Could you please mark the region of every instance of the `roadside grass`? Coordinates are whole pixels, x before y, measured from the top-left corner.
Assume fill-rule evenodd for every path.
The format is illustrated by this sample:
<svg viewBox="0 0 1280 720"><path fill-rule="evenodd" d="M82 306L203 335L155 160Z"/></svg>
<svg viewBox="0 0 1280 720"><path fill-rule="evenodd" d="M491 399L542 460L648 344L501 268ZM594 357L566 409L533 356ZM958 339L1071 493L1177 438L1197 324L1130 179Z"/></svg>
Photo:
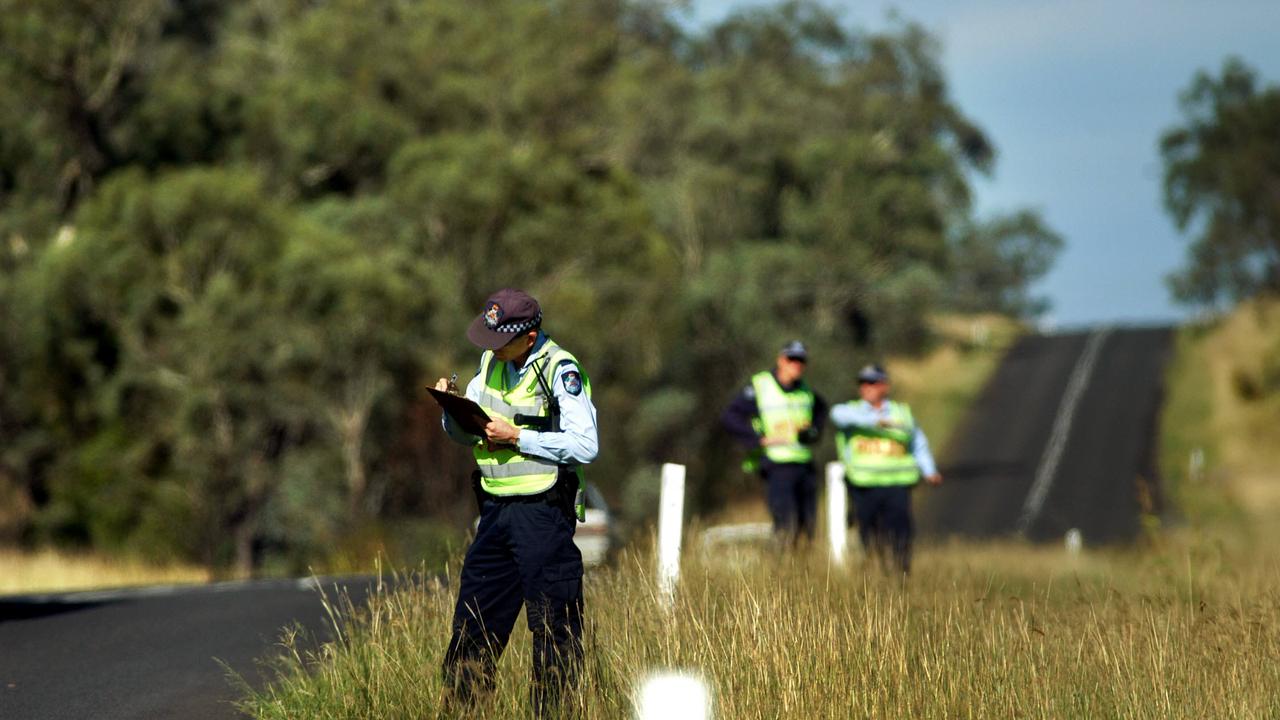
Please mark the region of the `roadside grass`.
<svg viewBox="0 0 1280 720"><path fill-rule="evenodd" d="M208 583L217 580L235 579L234 575L202 566L175 562L159 563L140 557L85 550L7 548L0 546L0 594L65 592L162 584ZM296 561L269 562L259 569L255 577L294 577L311 573L322 575L367 574L380 561L402 565L424 561L432 568L440 568L465 545L465 533L443 523L423 520L398 520L366 524L348 531L341 546L336 546L307 564Z"/></svg>
<svg viewBox="0 0 1280 720"><path fill-rule="evenodd" d="M1280 540L1275 488L1280 450L1280 393L1268 395L1266 356L1280 347L1280 311L1247 309L1210 326L1180 330L1162 423L1162 469L1170 500L1185 521L1169 524L1128 549L1088 549L1074 557L1058 546L952 542L920 548L913 577L904 585L856 559L846 571L831 566L821 546L782 556L754 544L705 551L692 535L687 540L680 590L674 608L666 611L656 595L652 553L632 547L613 566L591 570L586 582L589 624L583 681L573 700L583 718L630 718L636 685L651 673L679 670L699 675L712 687L716 718L971 717L1280 718L1280 560L1271 550ZM457 567L448 582L421 579L385 586L365 608L344 610L335 641L316 646L290 634L273 662L277 681L244 697L243 709L259 718L446 718L439 668L448 635ZM934 437L948 436L947 412L957 420L999 357L993 353L987 370L973 369L972 391L931 406L925 395L962 376L963 348L953 356L922 360L920 374L891 360L890 371ZM498 688L474 717L528 717L529 634L519 624L499 669ZM1205 472L1192 479L1186 458L1198 446L1206 452Z"/></svg>
<svg viewBox="0 0 1280 720"><path fill-rule="evenodd" d="M784 556L750 545L703 554L690 542L675 606L668 612L658 600L649 552L629 552L612 568L591 571L587 579L588 627L583 682L572 700L583 718L630 718L636 685L651 673L678 670L700 676L711 687L716 718L981 717L1269 718L1280 714L1280 568L1273 556L1241 555L1179 535L1158 550L1089 553L1074 558L1053 547L951 544L923 550L914 576L905 585L858 562L846 571L831 566L821 548ZM290 634L274 664L276 683L247 696L241 709L258 718L424 718L456 716L445 711L439 668L448 633L453 594L436 579L384 586L363 610L347 609L336 640L309 652L310 643ZM529 634L520 624L500 664L497 691L473 712L475 717L528 718Z"/></svg>
<svg viewBox="0 0 1280 720"><path fill-rule="evenodd" d="M1252 533L1280 534L1280 300L1252 300L1216 321L1187 326L1179 331L1176 357L1168 375L1165 410L1162 420L1161 468L1168 494L1178 512L1192 525L1207 530L1230 527L1233 534L1255 543ZM1192 472L1191 455L1198 448L1203 454L1203 466L1197 474Z"/></svg>
<svg viewBox="0 0 1280 720"><path fill-rule="evenodd" d="M91 553L76 553L47 549L32 551L0 548L0 594L74 591L150 584L207 582L210 578L209 571L196 566L180 565L158 565L139 559L120 558Z"/></svg>

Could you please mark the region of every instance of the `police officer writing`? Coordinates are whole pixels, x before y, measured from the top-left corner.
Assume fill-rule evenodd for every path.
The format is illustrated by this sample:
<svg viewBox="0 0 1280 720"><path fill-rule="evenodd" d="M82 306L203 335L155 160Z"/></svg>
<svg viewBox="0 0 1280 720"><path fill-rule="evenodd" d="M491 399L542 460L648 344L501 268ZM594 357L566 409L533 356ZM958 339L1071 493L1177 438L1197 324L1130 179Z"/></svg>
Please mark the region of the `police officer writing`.
<svg viewBox="0 0 1280 720"><path fill-rule="evenodd" d="M792 542L800 536L812 538L815 525L817 501L817 483L810 446L820 438L826 411L826 402L813 391L803 378L807 361L807 350L800 341L791 341L783 347L776 358L774 370L758 372L723 412L722 422L727 431L748 449L748 458L743 467L749 472L759 470L766 483L766 500L774 525L775 537L784 542Z"/></svg>
<svg viewBox="0 0 1280 720"><path fill-rule="evenodd" d="M469 702L493 689L495 668L523 604L533 639L532 701L542 715L556 705L566 687L575 681L582 656L583 563L573 539L576 523L581 516L582 467L598 455L598 435L590 382L576 359L541 330L542 313L537 301L521 290L505 289L493 293L466 332L468 340L483 349L478 371L465 390L466 397L478 403L491 418L482 437L467 434L445 413L442 424L452 439L471 446L479 469L473 478L481 513L475 537L465 556L443 673L454 701ZM442 377L435 387L444 391L450 383Z"/></svg>
<svg viewBox="0 0 1280 720"><path fill-rule="evenodd" d="M943 481L936 468L926 436L914 420L909 405L888 399L890 387L888 374L877 364L862 367L857 377L861 400L842 403L831 409L831 420L836 429L836 447L849 484L861 542L871 555L884 563L886 552L891 553L896 569L905 576L910 570L913 529L911 510L911 491L922 475L933 486Z"/></svg>

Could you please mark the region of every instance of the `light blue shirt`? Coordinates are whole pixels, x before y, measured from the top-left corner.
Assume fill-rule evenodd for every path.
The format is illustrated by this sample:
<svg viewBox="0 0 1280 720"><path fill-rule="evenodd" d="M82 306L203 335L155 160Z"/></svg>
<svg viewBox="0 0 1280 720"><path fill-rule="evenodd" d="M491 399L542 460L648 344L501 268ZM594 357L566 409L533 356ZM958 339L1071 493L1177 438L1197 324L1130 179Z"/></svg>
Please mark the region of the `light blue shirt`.
<svg viewBox="0 0 1280 720"><path fill-rule="evenodd" d="M566 363L556 369L551 391L559 403L560 411L560 432L537 431L521 427L517 447L521 454L550 460L559 464L586 464L592 462L598 454L598 436L596 410L579 378L576 383L580 388L576 395L566 388L565 375L570 372L582 372L574 363ZM533 358L545 343L548 337L540 332L522 368L517 368L513 362L502 363L507 387L515 387L534 366L528 360ZM448 414L444 413L441 418L444 430L455 441L471 447L482 439L454 426ZM477 372L467 386L464 396L478 402L485 379Z"/></svg>
<svg viewBox="0 0 1280 720"><path fill-rule="evenodd" d="M887 400L877 409L864 399L835 405L830 412L831 421L838 430L850 430L856 428L876 428L883 422L891 421L891 401ZM922 475L929 476L938 473L926 436L917 424L913 429L909 449Z"/></svg>

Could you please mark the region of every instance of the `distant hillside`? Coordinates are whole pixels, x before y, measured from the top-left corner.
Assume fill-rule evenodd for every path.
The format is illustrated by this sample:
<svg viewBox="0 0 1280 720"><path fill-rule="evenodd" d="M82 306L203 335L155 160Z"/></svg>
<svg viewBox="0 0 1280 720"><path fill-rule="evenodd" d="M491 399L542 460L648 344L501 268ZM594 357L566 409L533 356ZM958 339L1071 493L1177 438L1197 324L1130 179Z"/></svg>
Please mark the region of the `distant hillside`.
<svg viewBox="0 0 1280 720"><path fill-rule="evenodd" d="M1167 395L1162 423L1162 471L1176 508L1197 528L1212 529L1229 527L1246 518L1252 530L1275 530L1280 512L1280 299L1247 302L1219 319L1186 327L1179 334L1175 361L1169 371Z"/></svg>

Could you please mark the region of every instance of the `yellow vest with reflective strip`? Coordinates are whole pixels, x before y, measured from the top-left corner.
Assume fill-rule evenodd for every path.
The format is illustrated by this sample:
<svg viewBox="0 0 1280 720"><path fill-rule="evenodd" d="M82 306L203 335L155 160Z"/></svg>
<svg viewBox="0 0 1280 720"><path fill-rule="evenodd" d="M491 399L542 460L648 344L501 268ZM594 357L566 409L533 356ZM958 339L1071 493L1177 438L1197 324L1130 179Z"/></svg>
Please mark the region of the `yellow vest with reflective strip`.
<svg viewBox="0 0 1280 720"><path fill-rule="evenodd" d="M758 419L753 423L762 437L786 440L784 444L771 445L764 447L765 456L774 463L804 463L812 460L812 450L798 441L798 431L812 424L814 393L802 379L792 391L785 391L771 372L763 371L751 377L758 410Z"/></svg>
<svg viewBox="0 0 1280 720"><path fill-rule="evenodd" d="M837 451L845 469L846 476L853 485L862 487L908 485L915 484L919 479L919 472L914 458L910 452L910 446L915 429L913 416L908 405L887 400L891 427L837 429L836 438Z"/></svg>
<svg viewBox="0 0 1280 720"><path fill-rule="evenodd" d="M584 391L591 397L590 381L573 356L549 338L526 362L529 368L513 388L506 388L505 362L494 362L493 351L487 351L482 355L480 373L484 380L477 402L491 417L500 418L514 425L515 414L521 414L533 417L548 417L550 405L537 376L541 373L549 389L553 386L557 369L566 361L572 362L582 377ZM493 495L532 495L548 490L555 484L561 465L548 459L522 455L515 446L504 445L490 451L483 441L472 448L480 472L482 489ZM577 471L581 483L581 466L568 466Z"/></svg>

